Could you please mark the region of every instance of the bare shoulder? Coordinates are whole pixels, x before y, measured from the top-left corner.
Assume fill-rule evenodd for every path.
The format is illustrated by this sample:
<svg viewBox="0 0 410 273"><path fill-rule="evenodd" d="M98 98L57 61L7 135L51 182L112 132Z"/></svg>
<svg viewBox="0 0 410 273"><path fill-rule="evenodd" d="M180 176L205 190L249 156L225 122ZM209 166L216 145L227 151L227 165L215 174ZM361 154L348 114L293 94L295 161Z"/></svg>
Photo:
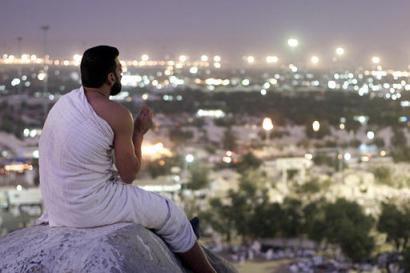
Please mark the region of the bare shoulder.
<svg viewBox="0 0 410 273"><path fill-rule="evenodd" d="M105 100L99 100L93 102L92 106L98 115L104 119L110 125L114 132L118 132L120 130L132 128L133 123L133 119L131 114L129 110L124 106L116 102L111 101L103 99Z"/></svg>

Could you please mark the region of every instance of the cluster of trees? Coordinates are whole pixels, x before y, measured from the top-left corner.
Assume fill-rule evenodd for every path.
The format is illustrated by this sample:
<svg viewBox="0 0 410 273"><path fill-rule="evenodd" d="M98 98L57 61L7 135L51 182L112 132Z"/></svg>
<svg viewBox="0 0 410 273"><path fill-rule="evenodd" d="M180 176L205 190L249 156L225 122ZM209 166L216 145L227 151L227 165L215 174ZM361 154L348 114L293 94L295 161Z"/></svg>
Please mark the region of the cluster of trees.
<svg viewBox="0 0 410 273"><path fill-rule="evenodd" d="M264 116L268 115L274 117L277 122L283 124L289 121L295 124L302 125L311 125L312 120L317 119L336 127L339 125L340 117L345 117L346 121L345 126L346 130L351 130L355 131L361 126L359 122L355 121L353 117L360 115L365 115L369 117L369 125L382 126L388 126L401 127L398 118L402 115L406 115L405 111L400 106L400 102L394 102L388 103L383 98L367 96L359 96L358 94L343 92L287 92L283 93L277 92L271 92L264 96L260 96L260 92L202 92L199 90L187 90L176 90L174 94L182 95L184 99L181 101L165 102L160 100L150 103L156 112L169 113L180 113L181 111L194 114L199 108L214 106L221 109L228 113L237 114L245 114L253 116ZM218 123L225 123L224 120L219 120ZM232 124L229 120L225 125Z"/></svg>
<svg viewBox="0 0 410 273"><path fill-rule="evenodd" d="M372 217L368 216L358 204L341 199L334 203L330 203L323 200L303 204L300 198L286 198L282 203L270 202L269 193L270 184L264 175L257 171L248 171L240 178L240 187L238 191L230 191L224 200L218 199L209 200L211 208L209 212L205 212L204 216L215 230L226 236L228 242L234 234L241 237L245 241L257 238L308 238L317 242L332 245L338 245L346 255L354 261L360 261L370 256L375 245L374 240L370 233L375 221Z"/></svg>
<svg viewBox="0 0 410 273"><path fill-rule="evenodd" d="M404 130L408 130L406 129L398 128L394 128L393 132L393 136L391 140L392 147L392 151L391 154L395 162L408 161L406 162L410 161L410 146L408 145L406 136Z"/></svg>
<svg viewBox="0 0 410 273"><path fill-rule="evenodd" d="M338 246L348 258L355 262L366 260L372 257L377 249L376 238L384 234L386 239L385 243L390 244L399 255L401 265L405 267L405 256L409 258L408 262L410 271L410 206L401 207L390 204L383 204L381 215L376 219L365 213L363 208L358 203L343 199L339 199L334 202L330 202L323 199L313 200L296 196L288 197L281 202L270 202L269 193L272 186L265 174L254 169L246 169L241 177L238 191L231 190L224 199L216 198L210 200L210 209L202 215L214 230L224 235L229 243L234 236L239 236L244 242L258 238L307 238L316 242L318 246L326 248ZM309 193L313 183L313 192L320 190L315 183L311 182L307 191L301 191L297 194L304 195Z"/></svg>

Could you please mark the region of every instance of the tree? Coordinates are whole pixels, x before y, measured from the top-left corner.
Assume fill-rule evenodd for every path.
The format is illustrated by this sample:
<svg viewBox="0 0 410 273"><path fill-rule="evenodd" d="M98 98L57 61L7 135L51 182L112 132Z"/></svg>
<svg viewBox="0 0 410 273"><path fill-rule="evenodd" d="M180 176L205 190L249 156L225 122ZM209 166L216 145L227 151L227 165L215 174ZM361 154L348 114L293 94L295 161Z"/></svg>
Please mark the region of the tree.
<svg viewBox="0 0 410 273"><path fill-rule="evenodd" d="M152 178L156 178L158 176L166 175L170 173L172 167L177 166L182 167L183 163L181 157L177 156L175 157L171 157L163 158L152 161L147 164L147 169L150 174Z"/></svg>
<svg viewBox="0 0 410 273"><path fill-rule="evenodd" d="M385 142L383 138L375 138L374 141L373 141L376 146L380 149L380 148L384 148L385 146Z"/></svg>
<svg viewBox="0 0 410 273"><path fill-rule="evenodd" d="M256 157L255 157L253 153L249 152L241 157L238 164L236 166L239 172L242 173L252 169L257 169L261 165L262 161Z"/></svg>
<svg viewBox="0 0 410 273"><path fill-rule="evenodd" d="M373 169L373 173L377 182L381 184L392 186L392 176L391 169L388 167L384 166L380 166Z"/></svg>
<svg viewBox="0 0 410 273"><path fill-rule="evenodd" d="M324 209L323 208L326 204L324 200L321 200L316 202L312 202L308 204L303 208L304 220L304 230L308 237L315 242L320 243L325 239L325 233L327 225L326 226Z"/></svg>
<svg viewBox="0 0 410 273"><path fill-rule="evenodd" d="M238 191L230 191L225 199L226 203L223 204L218 198L210 201L213 216L211 221L214 228L230 237L232 234L225 229L226 225L235 230L237 234L241 236L244 241L250 238L268 237L272 239L279 230L282 217L282 211L280 205L276 203L270 204L268 194L268 182L265 176L261 172L255 171L248 171L242 175Z"/></svg>
<svg viewBox="0 0 410 273"><path fill-rule="evenodd" d="M397 251L401 251L408 247L410 236L410 209L408 206L400 208L392 204L382 204L382 211L378 222L377 229L381 232L386 233L387 237L387 242L392 242L394 246Z"/></svg>
<svg viewBox="0 0 410 273"><path fill-rule="evenodd" d="M229 127L225 130L222 143L225 150L234 151L237 149L237 141L235 136L233 132L231 127Z"/></svg>
<svg viewBox="0 0 410 273"><path fill-rule="evenodd" d="M207 187L209 183L209 169L206 167L202 165L198 164L194 164L194 165L190 167L190 175L189 180L187 184L187 188L193 190L198 190L203 189Z"/></svg>
<svg viewBox="0 0 410 273"><path fill-rule="evenodd" d="M209 202L211 209L201 214L201 218L207 221L212 227L215 230L221 234L224 235L227 242L230 243L232 238L232 233L235 229L233 220L233 216L234 210L233 212L232 206L222 203L221 199L217 198L212 198Z"/></svg>
<svg viewBox="0 0 410 273"><path fill-rule="evenodd" d="M324 230L324 237L330 242L339 245L343 252L351 259L356 262L366 259L369 257L374 247L374 239L369 235L374 221L372 217L365 215L361 207L357 203L348 201L343 199L339 199L333 204L327 204L324 208L324 223L326 226Z"/></svg>
<svg viewBox="0 0 410 273"><path fill-rule="evenodd" d="M403 131L403 129L399 128L397 128L393 130L393 135L391 139L391 141L393 148L391 154L395 162L408 161L410 161L410 147L407 146L407 139Z"/></svg>
<svg viewBox="0 0 410 273"><path fill-rule="evenodd" d="M313 157L313 161L315 165L326 165L332 167L336 167L335 158L328 155L324 153L318 153Z"/></svg>
<svg viewBox="0 0 410 273"><path fill-rule="evenodd" d="M182 128L175 127L169 131L169 136L170 140L177 144L184 144L185 142L193 137L193 135L192 131L184 130L180 129Z"/></svg>
<svg viewBox="0 0 410 273"><path fill-rule="evenodd" d="M282 208L283 212L282 213L282 217L280 220L280 230L282 235L287 238L293 238L297 237L301 235L303 231L303 221L304 217L303 215L302 204L300 200L290 198L286 198L283 203Z"/></svg>
<svg viewBox="0 0 410 273"><path fill-rule="evenodd" d="M410 248L405 248L403 252L402 269L404 269L404 272L410 272Z"/></svg>

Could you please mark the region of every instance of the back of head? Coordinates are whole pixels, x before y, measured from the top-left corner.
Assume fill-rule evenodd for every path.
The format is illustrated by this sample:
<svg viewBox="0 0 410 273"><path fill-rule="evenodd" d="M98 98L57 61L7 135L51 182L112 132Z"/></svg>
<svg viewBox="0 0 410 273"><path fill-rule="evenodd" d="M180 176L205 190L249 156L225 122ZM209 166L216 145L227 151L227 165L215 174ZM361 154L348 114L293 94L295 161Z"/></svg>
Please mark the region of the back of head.
<svg viewBox="0 0 410 273"><path fill-rule="evenodd" d="M116 64L115 59L118 57L119 53L118 49L114 47L103 45L87 49L84 53L82 58L80 67L81 71L81 78L83 87L96 88L101 87L105 82L109 73L114 72L116 68Z"/></svg>

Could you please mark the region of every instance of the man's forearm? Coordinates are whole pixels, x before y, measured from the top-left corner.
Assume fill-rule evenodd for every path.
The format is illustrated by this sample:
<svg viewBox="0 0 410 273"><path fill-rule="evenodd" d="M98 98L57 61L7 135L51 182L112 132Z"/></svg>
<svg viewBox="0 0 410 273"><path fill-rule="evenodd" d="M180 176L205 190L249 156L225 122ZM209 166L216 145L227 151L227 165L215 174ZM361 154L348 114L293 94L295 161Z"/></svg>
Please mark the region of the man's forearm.
<svg viewBox="0 0 410 273"><path fill-rule="evenodd" d="M133 137L133 141L135 152L137 158L141 165L142 156L141 151L141 149L143 138L143 134L138 132L134 131Z"/></svg>

